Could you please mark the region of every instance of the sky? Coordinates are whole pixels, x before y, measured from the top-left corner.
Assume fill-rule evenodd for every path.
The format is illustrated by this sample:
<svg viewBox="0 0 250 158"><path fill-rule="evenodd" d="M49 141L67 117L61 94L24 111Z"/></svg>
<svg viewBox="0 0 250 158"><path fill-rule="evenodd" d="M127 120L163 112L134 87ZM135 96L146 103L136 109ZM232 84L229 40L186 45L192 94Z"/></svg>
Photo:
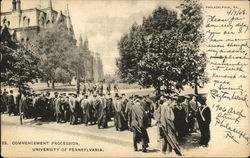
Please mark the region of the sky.
<svg viewBox="0 0 250 158"><path fill-rule="evenodd" d="M154 1L152 0L95 0L52 0L52 6L55 10L59 11L60 10L65 11L67 4L69 5L69 9L72 22L75 34L76 39L78 40L80 35L84 38L82 39L88 38L89 43L89 47L91 51L100 53L104 68L104 74L114 74L117 69L115 63L115 59L119 56L118 43L120 39L129 29L134 22L141 24L144 16L147 17L159 6L165 7L172 10L176 10L176 7L179 3L179 1L157 0ZM49 0L21 0L21 9L36 8L47 8ZM2 0L2 10L3 12L11 10L12 0Z"/></svg>

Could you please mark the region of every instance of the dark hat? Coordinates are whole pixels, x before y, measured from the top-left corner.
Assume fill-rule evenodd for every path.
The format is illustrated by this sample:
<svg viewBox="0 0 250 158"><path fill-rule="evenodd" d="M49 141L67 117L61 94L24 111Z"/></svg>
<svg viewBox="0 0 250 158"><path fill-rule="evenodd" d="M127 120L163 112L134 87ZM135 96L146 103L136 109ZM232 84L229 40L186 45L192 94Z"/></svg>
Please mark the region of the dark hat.
<svg viewBox="0 0 250 158"><path fill-rule="evenodd" d="M206 97L202 96L203 97L200 97L199 101L201 104L202 105L206 105L206 101L207 101Z"/></svg>
<svg viewBox="0 0 250 158"><path fill-rule="evenodd" d="M118 93L115 93L115 97L119 97Z"/></svg>
<svg viewBox="0 0 250 158"><path fill-rule="evenodd" d="M138 94L137 99L142 99L142 96L139 96Z"/></svg>
<svg viewBox="0 0 250 158"><path fill-rule="evenodd" d="M166 99L170 99L172 98L168 95L164 95L164 98Z"/></svg>

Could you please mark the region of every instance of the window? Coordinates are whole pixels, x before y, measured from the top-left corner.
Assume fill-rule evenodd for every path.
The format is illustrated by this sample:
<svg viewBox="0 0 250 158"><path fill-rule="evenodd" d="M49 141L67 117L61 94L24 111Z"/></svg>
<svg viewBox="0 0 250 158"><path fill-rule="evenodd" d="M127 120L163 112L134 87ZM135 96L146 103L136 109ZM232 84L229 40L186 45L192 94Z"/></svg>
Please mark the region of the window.
<svg viewBox="0 0 250 158"><path fill-rule="evenodd" d="M30 20L28 17L27 22L27 26L29 26Z"/></svg>

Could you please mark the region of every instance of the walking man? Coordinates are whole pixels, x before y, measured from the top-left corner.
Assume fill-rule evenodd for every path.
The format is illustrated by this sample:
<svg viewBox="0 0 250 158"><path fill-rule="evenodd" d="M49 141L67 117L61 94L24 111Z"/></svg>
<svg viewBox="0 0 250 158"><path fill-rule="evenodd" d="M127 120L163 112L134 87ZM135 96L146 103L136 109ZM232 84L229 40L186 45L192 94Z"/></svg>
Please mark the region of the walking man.
<svg viewBox="0 0 250 158"><path fill-rule="evenodd" d="M146 130L145 119L146 121L146 114L140 102L142 101L138 98L137 100L136 98L136 102L134 106L132 106L131 111L131 129L133 132L133 141L134 151L138 151L137 144L141 142L142 146L142 152L147 152L147 150L146 148L148 147L149 139L148 134Z"/></svg>
<svg viewBox="0 0 250 158"><path fill-rule="evenodd" d="M198 106L197 119L199 125L200 133L201 131L200 145L207 147L208 145L208 143L210 139L210 130L209 128L211 120L211 113L210 109L206 104L206 98L200 98L202 99L198 102Z"/></svg>
<svg viewBox="0 0 250 158"><path fill-rule="evenodd" d="M161 116L160 121L161 125L160 126L161 132L161 136L163 141L162 146L162 151L165 155L165 152L169 153L173 150L177 153L175 154L181 155L180 150L178 143L176 139L176 133L173 121L174 121L174 115L173 111L171 107L172 103L171 102L170 97L166 96L166 100L165 101L161 107Z"/></svg>

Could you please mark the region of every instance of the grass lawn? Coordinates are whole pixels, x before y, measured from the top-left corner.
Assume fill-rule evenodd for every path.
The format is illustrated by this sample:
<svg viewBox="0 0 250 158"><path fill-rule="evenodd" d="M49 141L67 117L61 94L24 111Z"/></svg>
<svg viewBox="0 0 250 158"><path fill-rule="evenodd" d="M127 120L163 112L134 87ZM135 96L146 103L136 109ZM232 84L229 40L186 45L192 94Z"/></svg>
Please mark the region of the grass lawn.
<svg viewBox="0 0 250 158"><path fill-rule="evenodd" d="M153 88L149 88L145 89L138 85L139 84L134 84L118 83L118 87L119 91L118 93L124 93L128 96L133 95L146 95L155 96L154 90ZM53 93L54 91L67 93L72 92L76 92L76 85L70 85L66 84L58 83L55 84L55 88L53 91L50 85L48 88L46 83L36 83L34 84L30 84L31 88L38 92L51 92ZM194 92L194 90L190 87L186 86L185 88L184 86L184 91L181 92L180 95L184 95L193 94ZM15 94L16 92L17 94L17 89L16 89L12 87L2 87L1 89L7 88L6 89L8 90L13 89ZM207 88L205 87L201 89L199 89L199 93L204 94L206 93L205 89ZM113 85L111 85L111 89L112 89L111 93L114 94L113 87ZM104 93L106 90L106 84L104 84ZM81 87L82 89L82 86Z"/></svg>

